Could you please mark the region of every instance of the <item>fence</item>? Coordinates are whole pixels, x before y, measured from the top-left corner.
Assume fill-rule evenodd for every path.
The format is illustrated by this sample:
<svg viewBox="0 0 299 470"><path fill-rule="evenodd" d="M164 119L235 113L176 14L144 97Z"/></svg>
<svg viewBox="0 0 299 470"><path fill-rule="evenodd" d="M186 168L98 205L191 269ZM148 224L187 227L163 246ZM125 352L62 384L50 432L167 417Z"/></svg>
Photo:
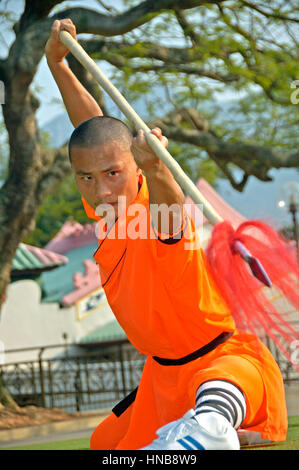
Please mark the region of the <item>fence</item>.
<svg viewBox="0 0 299 470"><path fill-rule="evenodd" d="M11 363L7 363L1 367L1 373L5 386L19 405L35 405L50 408L54 407L72 411L79 411L91 409L111 407L132 391L138 385L145 360L127 341L118 341L106 347L85 352L67 353L62 356L44 360L43 355L49 347L41 348L38 352L37 360ZM61 345L49 348L61 348Z"/></svg>
<svg viewBox="0 0 299 470"><path fill-rule="evenodd" d="M1 373L5 386L20 406L33 405L50 408L54 407L72 411L82 411L91 409L112 407L135 388L138 386L145 358L129 344L127 340L122 340L111 343L94 345L95 348L84 351L76 345L69 345L64 354L57 357L44 359L45 351L61 347L56 345L36 349L37 355L36 360L17 362L11 363L7 362L0 367ZM299 374L289 361L283 356L271 339L265 337L264 341L270 349L280 368L285 382L288 383L299 380ZM6 357L9 352L16 352L16 350L6 351ZM74 352L70 353L72 347L76 348Z"/></svg>

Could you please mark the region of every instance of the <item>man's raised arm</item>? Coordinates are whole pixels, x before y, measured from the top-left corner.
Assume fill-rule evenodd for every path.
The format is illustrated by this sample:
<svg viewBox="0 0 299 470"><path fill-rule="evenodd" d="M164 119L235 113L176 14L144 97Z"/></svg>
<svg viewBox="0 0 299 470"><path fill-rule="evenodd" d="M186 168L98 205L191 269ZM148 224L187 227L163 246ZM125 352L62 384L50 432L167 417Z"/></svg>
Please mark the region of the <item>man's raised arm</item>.
<svg viewBox="0 0 299 470"><path fill-rule="evenodd" d="M70 19L55 20L51 29L51 33L46 45L45 51L48 65L59 89L70 119L75 128L84 121L95 116L99 116L103 115L101 108L76 77L67 65L64 60L69 51L59 39L59 32L66 29L76 40L76 28Z"/></svg>

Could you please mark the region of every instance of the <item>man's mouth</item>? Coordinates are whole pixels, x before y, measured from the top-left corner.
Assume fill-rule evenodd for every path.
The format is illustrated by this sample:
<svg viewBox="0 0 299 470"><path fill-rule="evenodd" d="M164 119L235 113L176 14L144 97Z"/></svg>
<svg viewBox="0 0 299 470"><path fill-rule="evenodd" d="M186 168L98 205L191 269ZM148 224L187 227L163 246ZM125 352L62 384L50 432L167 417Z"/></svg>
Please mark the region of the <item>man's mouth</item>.
<svg viewBox="0 0 299 470"><path fill-rule="evenodd" d="M97 204L96 203L96 207L101 206L110 206L108 205L114 206L118 204L117 200L116 202L101 202Z"/></svg>
<svg viewBox="0 0 299 470"><path fill-rule="evenodd" d="M95 206L95 208L104 209L105 209L106 206L108 211L110 206L112 209L113 207L114 211L117 210L117 209L122 211L125 210L126 206L126 199L121 197L120 197L115 201L102 201Z"/></svg>

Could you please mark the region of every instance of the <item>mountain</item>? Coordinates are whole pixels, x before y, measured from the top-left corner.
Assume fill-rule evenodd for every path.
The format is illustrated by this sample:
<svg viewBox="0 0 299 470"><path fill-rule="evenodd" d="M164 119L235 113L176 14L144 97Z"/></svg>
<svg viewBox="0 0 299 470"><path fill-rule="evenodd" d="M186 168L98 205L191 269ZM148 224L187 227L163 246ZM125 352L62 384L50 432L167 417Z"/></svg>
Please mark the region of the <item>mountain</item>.
<svg viewBox="0 0 299 470"><path fill-rule="evenodd" d="M42 131L48 134L50 138L50 146L54 148L62 145L68 141L71 135L74 128L68 117L67 113L63 113L52 119L48 122L42 127Z"/></svg>
<svg viewBox="0 0 299 470"><path fill-rule="evenodd" d="M292 225L292 220L290 214L285 210L278 207L278 196L280 188L284 183L292 181L299 181L299 171L295 169L285 169L273 170L269 173L273 178L273 182L264 182L260 181L254 177L251 177L242 193L240 193L232 188L230 184L227 180L217 180L217 191L229 204L248 219L262 219L273 226L277 229L285 225ZM73 127L66 113L64 113L54 118L43 126L43 131L49 134L51 141L51 146L57 147L68 141L74 128ZM140 113L136 106L137 113ZM111 112L112 116L116 114ZM236 178L239 172L236 172Z"/></svg>

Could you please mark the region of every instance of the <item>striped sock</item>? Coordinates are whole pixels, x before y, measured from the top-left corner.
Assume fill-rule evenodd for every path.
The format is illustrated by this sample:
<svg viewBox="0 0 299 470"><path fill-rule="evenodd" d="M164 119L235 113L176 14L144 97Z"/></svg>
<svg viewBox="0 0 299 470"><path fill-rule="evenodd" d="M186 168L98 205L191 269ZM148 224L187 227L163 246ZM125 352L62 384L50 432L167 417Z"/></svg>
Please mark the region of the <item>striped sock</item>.
<svg viewBox="0 0 299 470"><path fill-rule="evenodd" d="M238 429L244 420L246 413L246 401L243 392L236 386L230 382L222 380L212 380L204 383L197 390L195 410L196 415L201 413L212 412L217 412L225 416L234 428Z"/></svg>

